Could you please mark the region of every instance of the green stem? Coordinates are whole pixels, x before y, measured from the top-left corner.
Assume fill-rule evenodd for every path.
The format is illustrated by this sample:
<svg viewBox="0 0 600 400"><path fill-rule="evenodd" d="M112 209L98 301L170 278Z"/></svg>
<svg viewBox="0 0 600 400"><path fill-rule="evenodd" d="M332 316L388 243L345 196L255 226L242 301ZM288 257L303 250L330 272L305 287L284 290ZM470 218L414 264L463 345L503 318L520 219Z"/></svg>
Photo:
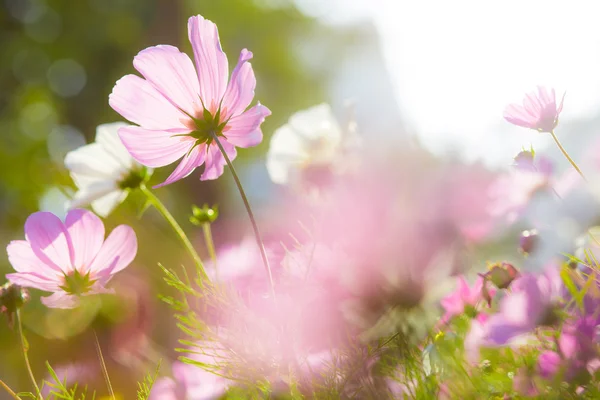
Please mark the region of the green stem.
<svg viewBox="0 0 600 400"><path fill-rule="evenodd" d="M25 337L23 331L21 318L19 309L16 312L16 316L19 334L22 349L27 370L31 381L35 388L37 395L39 399L43 399L42 395L33 373L28 356L28 345Z"/></svg>
<svg viewBox="0 0 600 400"><path fill-rule="evenodd" d="M18 400L22 400L8 385L1 380L0 381L0 386L2 386L14 399Z"/></svg>
<svg viewBox="0 0 600 400"><path fill-rule="evenodd" d="M583 179L583 180L587 182L587 180L575 162L569 155L561 144L553 130L549 132L557 145L559 149L570 163Z"/></svg>
<svg viewBox="0 0 600 400"><path fill-rule="evenodd" d="M116 399L110 380L104 359L101 348L96 331L94 329L93 332L97 352L101 367L102 373L109 391L110 396L112 400L116 400Z"/></svg>
<svg viewBox="0 0 600 400"><path fill-rule="evenodd" d="M217 263L217 259L211 228L211 224L205 221L202 226L204 237L209 255L213 264L213 267L215 271L215 277L217 282L219 282L219 275Z"/></svg>
<svg viewBox="0 0 600 400"><path fill-rule="evenodd" d="M223 156L231 172L251 222L258 247L260 251L262 259L268 275L270 285L271 293L274 299L276 298L272 273L268 260L263 242L261 238L260 232L247 197L238 176L234 167L219 139L217 135L213 133L212 136Z"/></svg>
<svg viewBox="0 0 600 400"><path fill-rule="evenodd" d="M195 263L199 276L204 281L208 281L208 276L207 276L201 259L192 244L183 230L172 215L160 200L143 184L139 186L141 190L144 193L148 200L154 207L165 219L171 226L193 259Z"/></svg>

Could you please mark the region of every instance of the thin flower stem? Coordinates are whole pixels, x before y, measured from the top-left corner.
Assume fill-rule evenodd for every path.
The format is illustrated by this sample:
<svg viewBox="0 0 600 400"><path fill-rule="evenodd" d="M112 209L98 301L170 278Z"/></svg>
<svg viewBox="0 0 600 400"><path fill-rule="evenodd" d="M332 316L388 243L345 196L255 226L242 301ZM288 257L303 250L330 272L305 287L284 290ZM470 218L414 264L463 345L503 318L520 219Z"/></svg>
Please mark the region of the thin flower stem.
<svg viewBox="0 0 600 400"><path fill-rule="evenodd" d="M93 332L97 352L101 367L102 373L109 391L110 396L112 400L116 400L116 399L110 380L104 359L101 348L96 331L94 329Z"/></svg>
<svg viewBox="0 0 600 400"><path fill-rule="evenodd" d="M32 370L28 356L28 345L25 337L23 331L21 318L19 309L16 312L16 316L19 334L22 349L27 370L31 381L34 387L35 387L36 393L39 399L43 399L42 395Z"/></svg>
<svg viewBox="0 0 600 400"><path fill-rule="evenodd" d="M575 162L569 155L561 144L553 130L549 132L557 145L559 149L570 163L583 179L583 180L587 182L587 180Z"/></svg>
<svg viewBox="0 0 600 400"><path fill-rule="evenodd" d="M216 281L219 282L219 273L217 263L217 258L213 239L212 235L211 224L205 221L202 226L204 237L206 244L215 272Z"/></svg>
<svg viewBox="0 0 600 400"><path fill-rule="evenodd" d="M213 133L212 136L214 140L226 161L227 164L231 172L237 187L244 204L252 225L257 244L259 248L264 265L267 271L271 292L274 300L276 298L272 273L268 260L263 242L255 219L250 205L244 190L234 167L219 139L217 135Z"/></svg>
<svg viewBox="0 0 600 400"><path fill-rule="evenodd" d="M171 226L193 259L195 263L199 276L202 281L208 281L208 277L206 273L201 259L192 244L183 230L172 215L161 201L143 184L139 186L141 190L144 193L148 200L154 207L165 219Z"/></svg>
<svg viewBox="0 0 600 400"><path fill-rule="evenodd" d="M0 381L0 386L2 386L14 399L18 400L22 400L6 383L1 380Z"/></svg>

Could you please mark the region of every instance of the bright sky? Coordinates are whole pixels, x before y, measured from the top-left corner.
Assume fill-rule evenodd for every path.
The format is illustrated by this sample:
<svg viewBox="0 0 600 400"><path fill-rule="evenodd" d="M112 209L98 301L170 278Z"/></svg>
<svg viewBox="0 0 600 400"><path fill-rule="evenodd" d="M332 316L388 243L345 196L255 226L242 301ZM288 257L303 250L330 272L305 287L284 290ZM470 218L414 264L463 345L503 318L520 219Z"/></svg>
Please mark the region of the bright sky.
<svg viewBox="0 0 600 400"><path fill-rule="evenodd" d="M388 68L394 80L397 98L408 126L417 132L426 146L437 153L449 147L462 151L469 160L484 158L491 165L507 165L522 146L532 144L537 150L551 144L549 138L538 133L511 126L502 119L502 112L507 103L520 102L523 94L541 84L554 87L561 93L566 89L565 105L561 120L565 121L600 113L600 0L297 0L303 10L333 23L342 23L362 18L373 18L381 35ZM558 129L559 136L572 134Z"/></svg>

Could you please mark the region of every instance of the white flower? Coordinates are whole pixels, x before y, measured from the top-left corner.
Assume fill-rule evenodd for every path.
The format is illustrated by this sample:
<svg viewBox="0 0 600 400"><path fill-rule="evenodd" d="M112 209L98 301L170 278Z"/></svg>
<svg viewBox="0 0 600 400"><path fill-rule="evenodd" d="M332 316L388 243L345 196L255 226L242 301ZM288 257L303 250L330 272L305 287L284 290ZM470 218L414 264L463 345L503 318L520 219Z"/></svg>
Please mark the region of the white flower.
<svg viewBox="0 0 600 400"><path fill-rule="evenodd" d="M345 129L341 128L328 104L321 104L293 114L287 123L275 131L271 139L270 146L267 156L267 170L273 182L292 186L317 185L324 183L333 175L342 172L344 165L342 157L349 146L356 143L355 126L353 120Z"/></svg>
<svg viewBox="0 0 600 400"><path fill-rule="evenodd" d="M136 187L146 178L147 171L131 157L121 142L117 132L120 128L128 125L121 122L98 125L96 132L96 142L81 147L68 153L65 158L65 165L70 171L71 176L79 190L75 194L68 207L75 208L90 204L95 212L104 218L113 211L127 196L129 189Z"/></svg>

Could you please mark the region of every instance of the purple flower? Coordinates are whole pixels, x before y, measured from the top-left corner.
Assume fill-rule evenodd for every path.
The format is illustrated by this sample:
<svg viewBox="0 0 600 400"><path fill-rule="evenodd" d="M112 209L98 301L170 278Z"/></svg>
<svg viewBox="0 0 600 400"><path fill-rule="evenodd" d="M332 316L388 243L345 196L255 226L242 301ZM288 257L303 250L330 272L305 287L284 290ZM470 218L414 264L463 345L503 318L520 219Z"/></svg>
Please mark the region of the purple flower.
<svg viewBox="0 0 600 400"><path fill-rule="evenodd" d="M38 212L30 215L25 224L25 240L12 241L7 247L8 258L16 272L6 276L13 284L54 293L41 299L47 307L60 308L74 308L78 302L78 296L108 292L105 286L115 274L129 265L133 260L137 252L137 241L135 233L131 227L124 225L117 226L105 240L105 230L102 221L92 212L81 209L76 209L69 212L64 223L54 214L47 212Z"/></svg>
<svg viewBox="0 0 600 400"><path fill-rule="evenodd" d="M558 348L559 352L550 351L546 351L541 354L538 359L538 370L541 376L547 379L551 379L560 374L567 380L571 380L581 373L587 370L592 370L596 368L599 358L598 352L596 348L598 341L597 332L598 320L598 316L584 316L568 324L563 328L558 344Z"/></svg>
<svg viewBox="0 0 600 400"><path fill-rule="evenodd" d="M542 325L551 325L555 322L557 317L555 311L561 300L562 282L557 267L550 267L542 274L538 276L530 274L525 274L511 284L512 292L501 300L499 312L491 317L485 325L485 332L483 336L482 345L505 345L519 336L529 333L535 328Z"/></svg>
<svg viewBox="0 0 600 400"><path fill-rule="evenodd" d="M563 107L564 94L559 105L556 104L555 89L549 89L538 85L537 94L534 92L526 94L523 105L513 104L508 105L504 112L504 118L511 123L523 127L537 130L541 132L552 132L558 123L558 119Z"/></svg>
<svg viewBox="0 0 600 400"><path fill-rule="evenodd" d="M188 176L196 167L206 164L201 180L217 179L223 172L226 162L213 138L216 134L231 161L236 157L236 147L252 147L262 142L261 123L271 113L269 109L259 104L245 111L253 99L256 80L249 60L254 56L250 51L243 49L228 84L228 60L221 47L216 25L199 15L188 19L188 35L193 49L196 68L188 56L175 47L166 45L159 45L142 50L134 59L134 66L144 78L128 74L117 82L109 99L110 106L127 119L139 125L120 129L119 134L123 143L135 160L148 167L161 167L182 159L178 166L161 186L169 184Z"/></svg>

